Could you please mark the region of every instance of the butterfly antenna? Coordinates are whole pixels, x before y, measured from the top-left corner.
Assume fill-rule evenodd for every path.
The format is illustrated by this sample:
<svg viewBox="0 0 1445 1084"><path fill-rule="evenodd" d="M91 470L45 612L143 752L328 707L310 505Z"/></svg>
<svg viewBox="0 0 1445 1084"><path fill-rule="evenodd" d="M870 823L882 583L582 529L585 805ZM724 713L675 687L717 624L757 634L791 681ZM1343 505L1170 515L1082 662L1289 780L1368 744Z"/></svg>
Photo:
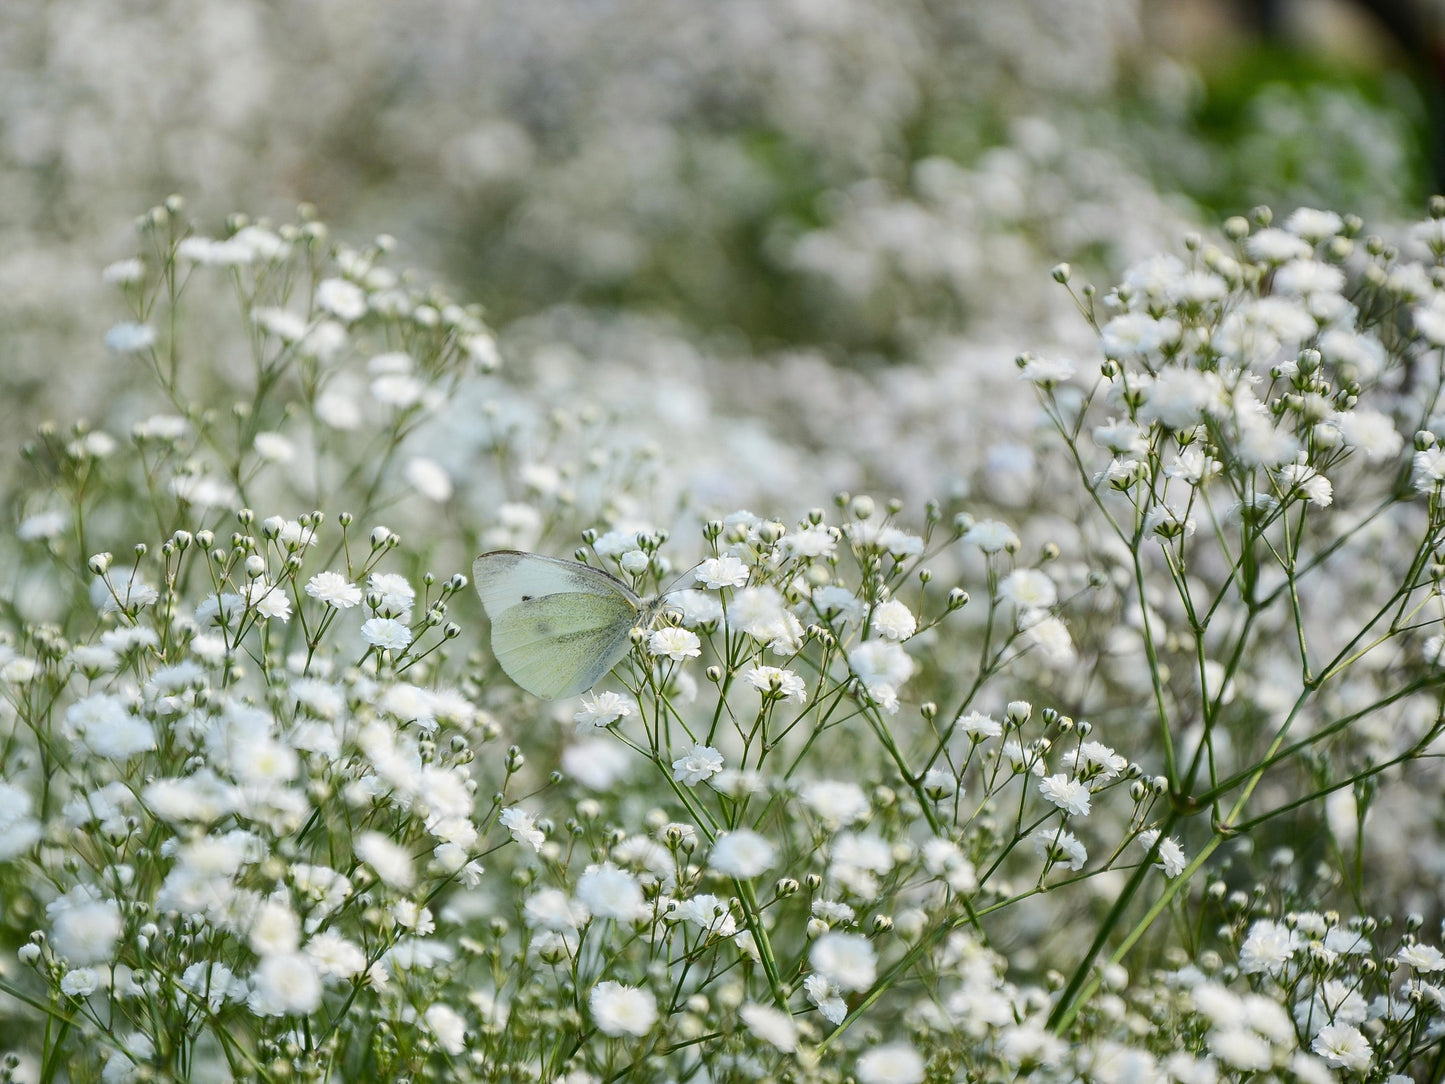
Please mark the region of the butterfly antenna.
<svg viewBox="0 0 1445 1084"><path fill-rule="evenodd" d="M706 558L704 558L688 568L672 579L669 583L667 587L660 591L656 597L660 601L676 591L678 584L697 570Z"/></svg>

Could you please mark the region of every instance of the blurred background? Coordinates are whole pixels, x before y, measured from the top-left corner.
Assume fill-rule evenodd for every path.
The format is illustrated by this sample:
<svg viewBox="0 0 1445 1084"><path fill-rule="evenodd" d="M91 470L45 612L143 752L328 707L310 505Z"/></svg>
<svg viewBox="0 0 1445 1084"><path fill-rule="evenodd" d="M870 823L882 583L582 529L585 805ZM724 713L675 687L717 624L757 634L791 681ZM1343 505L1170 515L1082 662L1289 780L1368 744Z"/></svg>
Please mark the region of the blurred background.
<svg viewBox="0 0 1445 1084"><path fill-rule="evenodd" d="M46 416L125 422L133 370L105 356L99 336L123 314L98 269L134 250L133 218L173 191L213 235L233 210L289 221L299 200L312 201L338 237L362 243L382 230L400 239L400 258L486 307L514 379L596 397L646 430L676 431L705 415L730 414L759 439L751 454L774 459L779 440L809 455L819 485L874 483L912 494L964 489L983 466L995 477L1029 465L1003 438L1025 429L1033 409L1011 366L1019 350L1088 351L1092 336L1047 270L1066 259L1106 286L1123 267L1256 204L1327 207L1364 216L1375 231L1418 212L1438 181L1441 7L1425 0L1239 0L421 0L7 0L0 33L0 423L18 438ZM759 499L756 487L715 484L718 499Z"/></svg>

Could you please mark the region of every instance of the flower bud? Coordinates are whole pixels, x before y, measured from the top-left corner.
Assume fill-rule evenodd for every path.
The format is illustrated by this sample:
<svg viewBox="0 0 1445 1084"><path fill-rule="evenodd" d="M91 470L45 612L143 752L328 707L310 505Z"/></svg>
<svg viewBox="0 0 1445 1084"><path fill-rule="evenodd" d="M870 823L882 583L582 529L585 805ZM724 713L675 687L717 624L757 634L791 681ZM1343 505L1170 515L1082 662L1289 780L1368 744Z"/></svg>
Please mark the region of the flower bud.
<svg viewBox="0 0 1445 1084"><path fill-rule="evenodd" d="M108 571L112 562L112 554L109 552L102 552L91 556L88 561L88 566L91 572L98 576L104 576Z"/></svg>

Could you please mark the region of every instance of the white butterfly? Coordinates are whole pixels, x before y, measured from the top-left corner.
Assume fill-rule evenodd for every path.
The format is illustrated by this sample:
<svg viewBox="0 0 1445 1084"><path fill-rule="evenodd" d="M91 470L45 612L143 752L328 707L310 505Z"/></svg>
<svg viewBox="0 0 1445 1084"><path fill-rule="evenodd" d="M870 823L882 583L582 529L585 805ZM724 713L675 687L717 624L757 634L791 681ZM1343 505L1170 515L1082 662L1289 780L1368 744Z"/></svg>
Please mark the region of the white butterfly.
<svg viewBox="0 0 1445 1084"><path fill-rule="evenodd" d="M629 653L632 628L649 625L663 605L660 597L643 599L616 577L583 563L504 549L480 555L473 564L474 583L491 623L491 645L496 658L509 677L524 689L543 699L566 698L588 691Z"/></svg>

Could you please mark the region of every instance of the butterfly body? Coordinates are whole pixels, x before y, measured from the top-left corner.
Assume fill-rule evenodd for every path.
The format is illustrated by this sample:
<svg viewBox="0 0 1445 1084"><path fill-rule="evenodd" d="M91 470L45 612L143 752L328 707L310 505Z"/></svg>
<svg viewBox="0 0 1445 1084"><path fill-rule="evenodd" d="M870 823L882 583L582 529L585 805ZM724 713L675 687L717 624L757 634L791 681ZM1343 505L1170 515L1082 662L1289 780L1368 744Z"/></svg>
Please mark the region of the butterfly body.
<svg viewBox="0 0 1445 1084"><path fill-rule="evenodd" d="M478 556L472 569L475 586L492 624L491 639L493 651L504 671L521 687L546 700L574 696L591 688L626 656L631 646L632 628L650 623L658 608L658 600L641 598L622 581L604 571L578 562L505 549Z"/></svg>

